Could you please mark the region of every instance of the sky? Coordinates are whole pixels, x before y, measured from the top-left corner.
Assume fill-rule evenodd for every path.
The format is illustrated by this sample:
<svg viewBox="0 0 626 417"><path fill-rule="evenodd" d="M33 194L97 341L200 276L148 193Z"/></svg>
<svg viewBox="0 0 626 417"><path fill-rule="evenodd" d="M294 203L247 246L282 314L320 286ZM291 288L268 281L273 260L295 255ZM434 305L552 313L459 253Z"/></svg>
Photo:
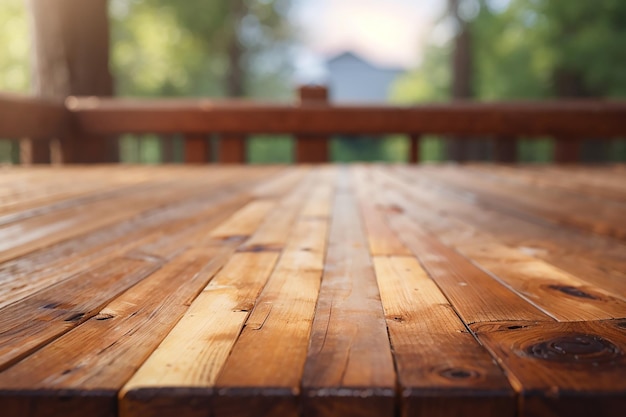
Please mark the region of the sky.
<svg viewBox="0 0 626 417"><path fill-rule="evenodd" d="M424 45L434 30L436 21L443 13L446 0L297 0L293 11L294 21L300 29L302 40L302 47L298 53L296 64L297 77L304 81L316 81L324 77L323 58L349 50L382 67L411 68L419 63Z"/></svg>

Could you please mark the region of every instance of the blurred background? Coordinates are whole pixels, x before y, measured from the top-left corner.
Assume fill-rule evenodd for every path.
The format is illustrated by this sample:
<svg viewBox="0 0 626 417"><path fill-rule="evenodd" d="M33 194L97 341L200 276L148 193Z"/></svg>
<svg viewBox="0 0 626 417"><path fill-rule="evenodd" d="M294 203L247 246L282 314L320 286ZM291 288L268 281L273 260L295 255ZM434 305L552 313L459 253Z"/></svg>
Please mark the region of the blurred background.
<svg viewBox="0 0 626 417"><path fill-rule="evenodd" d="M237 97L294 102L296 87L303 84L327 85L333 103L386 103L403 105L461 100L525 100L626 97L626 0L183 0L91 0L88 14L68 0L1 0L0 9L0 90L50 97L87 94L145 97ZM390 136L382 140L364 137L332 140L331 155L334 161L403 161L407 154L407 138ZM91 78L100 71L101 82L83 90L79 80L72 85L60 73L47 70L57 51L48 34L63 27L67 42L76 46L66 58L68 67L89 61ZM291 138L258 136L248 142L248 160L253 163L292 163L293 144ZM120 158L125 163L157 163L163 160L159 137L127 135L120 139ZM517 146L521 162L550 162L552 153L550 139L521 140ZM626 161L626 141L613 140L582 151L588 160ZM426 161L446 160L454 151L444 138L429 137L422 141L421 158ZM102 35L100 51L80 49L81 32L72 33L71 18ZM476 138L467 152L472 160L489 160L489 142ZM19 161L19 147L0 139L0 163ZM182 160L182 140L175 142L173 160Z"/></svg>

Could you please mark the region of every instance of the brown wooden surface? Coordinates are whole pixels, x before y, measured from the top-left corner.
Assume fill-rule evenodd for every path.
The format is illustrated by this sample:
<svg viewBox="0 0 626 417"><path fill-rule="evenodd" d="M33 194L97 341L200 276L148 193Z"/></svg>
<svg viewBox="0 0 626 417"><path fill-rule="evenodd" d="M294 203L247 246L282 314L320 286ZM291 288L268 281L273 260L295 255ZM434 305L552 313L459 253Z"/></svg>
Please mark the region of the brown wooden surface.
<svg viewBox="0 0 626 417"><path fill-rule="evenodd" d="M626 406L626 251L623 220L626 216L626 166L526 166L472 164L463 166L291 166L39 167L4 169L0 178L0 408L2 417L267 416L394 416L579 417L621 417Z"/></svg>
<svg viewBox="0 0 626 417"><path fill-rule="evenodd" d="M330 137L322 135L298 135L295 139L295 163L324 163L330 161ZM300 107L305 106L328 105L328 96L329 92L327 88L320 86L303 86L298 89Z"/></svg>
<svg viewBox="0 0 626 417"><path fill-rule="evenodd" d="M188 164L201 164L210 162L211 156L210 141L206 134L186 134L184 137L184 162Z"/></svg>
<svg viewBox="0 0 626 417"><path fill-rule="evenodd" d="M247 159L247 141L245 135L229 134L224 134L220 135L218 161L221 163L233 163L238 164L245 163Z"/></svg>
<svg viewBox="0 0 626 417"><path fill-rule="evenodd" d="M27 137L30 138L49 138L61 136L66 132L70 115L61 101L44 100L21 96L2 93L0 96L0 137L6 138L19 139Z"/></svg>
<svg viewBox="0 0 626 417"><path fill-rule="evenodd" d="M484 103L461 102L407 107L339 105L311 105L295 106L288 104L236 101L187 100L148 100L73 98L71 110L79 128L86 132L100 134L157 132L161 133L192 132L216 132L242 134L275 133L323 135L334 134L358 134L413 133L453 135L536 135L608 137L619 137L625 134L626 103L619 101L611 102L603 101L522 102Z"/></svg>

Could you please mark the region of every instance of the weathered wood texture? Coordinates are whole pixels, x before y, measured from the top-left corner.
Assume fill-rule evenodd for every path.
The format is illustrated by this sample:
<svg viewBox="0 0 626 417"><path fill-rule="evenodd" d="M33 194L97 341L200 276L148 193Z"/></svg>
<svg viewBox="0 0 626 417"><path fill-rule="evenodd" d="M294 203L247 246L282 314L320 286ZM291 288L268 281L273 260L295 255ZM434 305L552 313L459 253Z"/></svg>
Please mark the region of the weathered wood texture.
<svg viewBox="0 0 626 417"><path fill-rule="evenodd" d="M626 409L626 250L623 220L626 216L625 166L514 167L509 165L425 166L309 166L288 167L222 166L20 168L3 170L0 180L0 414L4 417L104 417L403 416L453 417L471 415L490 417L621 417Z"/></svg>

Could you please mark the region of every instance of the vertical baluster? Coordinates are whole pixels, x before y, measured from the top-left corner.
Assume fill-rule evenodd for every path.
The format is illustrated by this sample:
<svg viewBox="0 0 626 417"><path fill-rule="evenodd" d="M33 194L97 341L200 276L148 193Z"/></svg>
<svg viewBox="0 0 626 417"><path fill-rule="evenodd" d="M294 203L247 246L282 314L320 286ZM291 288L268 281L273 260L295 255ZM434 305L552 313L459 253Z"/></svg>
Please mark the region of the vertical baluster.
<svg viewBox="0 0 626 417"><path fill-rule="evenodd" d="M580 138L569 136L560 136L555 138L554 143L554 148L553 161L556 163L572 163L580 161L580 152L581 142Z"/></svg>
<svg viewBox="0 0 626 417"><path fill-rule="evenodd" d="M190 164L202 164L210 161L210 142L205 134L192 133L184 134L184 162Z"/></svg>
<svg viewBox="0 0 626 417"><path fill-rule="evenodd" d="M219 147L219 163L242 164L246 162L246 136L239 134L223 134L220 136Z"/></svg>
<svg viewBox="0 0 626 417"><path fill-rule="evenodd" d="M410 134L409 137L409 163L415 164L420 163L421 159L420 149L421 135L419 134Z"/></svg>

